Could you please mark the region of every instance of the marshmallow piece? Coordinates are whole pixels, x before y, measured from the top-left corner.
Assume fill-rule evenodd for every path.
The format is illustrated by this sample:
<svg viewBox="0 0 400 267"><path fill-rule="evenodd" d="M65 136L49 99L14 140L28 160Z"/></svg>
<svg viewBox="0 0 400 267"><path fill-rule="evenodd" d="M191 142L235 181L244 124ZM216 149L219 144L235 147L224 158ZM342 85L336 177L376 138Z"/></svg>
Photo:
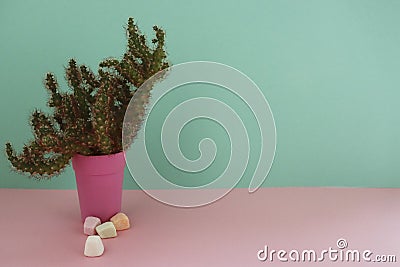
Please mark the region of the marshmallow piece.
<svg viewBox="0 0 400 267"><path fill-rule="evenodd" d="M99 225L101 224L101 220L99 218L91 216L87 217L86 218L84 224L84 234L89 235L95 235L96 233L96 232L95 228Z"/></svg>
<svg viewBox="0 0 400 267"><path fill-rule="evenodd" d="M113 223L111 222L106 222L96 227L96 231L101 238L109 238L116 237L117 235L116 229Z"/></svg>
<svg viewBox="0 0 400 267"><path fill-rule="evenodd" d="M84 255L88 257L96 257L101 256L104 252L104 246L100 237L101 236L93 235L92 236L88 236L86 241L84 251Z"/></svg>
<svg viewBox="0 0 400 267"><path fill-rule="evenodd" d="M122 213L117 213L117 214L113 216L110 220L114 225L117 231L122 230L128 229L130 228L130 224L129 219L126 214Z"/></svg>

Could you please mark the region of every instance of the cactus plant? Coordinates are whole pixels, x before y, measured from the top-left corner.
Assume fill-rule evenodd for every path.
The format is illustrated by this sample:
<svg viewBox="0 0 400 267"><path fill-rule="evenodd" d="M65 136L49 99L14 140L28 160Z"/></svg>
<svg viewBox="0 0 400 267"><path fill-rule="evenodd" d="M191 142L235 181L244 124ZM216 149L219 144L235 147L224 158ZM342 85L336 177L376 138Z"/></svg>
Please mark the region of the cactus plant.
<svg viewBox="0 0 400 267"><path fill-rule="evenodd" d="M71 89L67 92L60 91L55 75L48 72L45 77L45 86L49 93L48 105L53 111L51 115L39 110L34 110L30 120L35 138L25 145L21 153L17 154L10 143L6 143L6 151L8 159L14 169L37 178L49 178L60 173L69 163L71 158L76 154L87 155L104 155L117 153L123 151L122 142L123 119L128 105L132 97L140 86L148 79L163 69L169 67L166 57L165 44L165 31L154 25L155 37L150 45L147 41L145 35L141 33L133 19L129 17L126 30L127 36L127 48L121 59L113 58L108 58L100 62L97 75L86 65L79 65L76 60L70 59L65 71L68 84ZM141 101L134 107L137 118L128 131L134 137L140 126L140 122L145 110L145 106L148 101L150 87L141 96Z"/></svg>

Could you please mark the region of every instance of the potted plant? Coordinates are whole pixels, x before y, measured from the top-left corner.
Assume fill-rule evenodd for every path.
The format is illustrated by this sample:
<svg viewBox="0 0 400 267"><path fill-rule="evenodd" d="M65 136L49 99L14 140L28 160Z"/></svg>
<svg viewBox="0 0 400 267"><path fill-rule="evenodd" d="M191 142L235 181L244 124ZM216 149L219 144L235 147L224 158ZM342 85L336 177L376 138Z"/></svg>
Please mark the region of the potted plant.
<svg viewBox="0 0 400 267"><path fill-rule="evenodd" d="M68 65L65 69L66 77L70 89L67 93L60 91L55 75L48 72L45 77L45 86L49 93L48 105L52 110L52 114L47 114L39 110L33 112L30 119L33 130L34 138L24 146L22 152L17 154L10 143L6 143L6 151L8 159L15 170L39 179L48 179L58 174L70 163L71 159L76 178L82 221L87 216L96 216L105 221L121 210L122 187L125 162L122 141L122 133L123 127L130 127L129 132L134 136L140 126L140 122L129 125L123 125L123 120L128 104L138 88L148 79L169 66L166 57L164 37L165 31L154 25L155 36L152 40L152 44L148 44L145 35L141 34L133 19L129 17L126 30L127 34L127 48L121 59L113 58L108 58L100 62L98 72L94 73L87 65L77 65L76 60L70 59ZM135 107L139 122L144 113L149 94L143 94Z"/></svg>

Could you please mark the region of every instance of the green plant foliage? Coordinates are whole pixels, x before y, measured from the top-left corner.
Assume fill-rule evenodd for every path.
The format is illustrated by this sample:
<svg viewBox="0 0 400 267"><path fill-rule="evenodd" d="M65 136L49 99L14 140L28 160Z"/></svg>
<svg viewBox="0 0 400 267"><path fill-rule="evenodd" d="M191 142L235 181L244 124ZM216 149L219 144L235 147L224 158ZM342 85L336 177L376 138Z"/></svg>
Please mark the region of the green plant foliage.
<svg viewBox="0 0 400 267"><path fill-rule="evenodd" d="M165 44L165 32L157 26L152 27L156 36L149 45L145 36L140 32L133 19L129 18L127 26L127 48L121 59L109 58L100 62L97 74L84 65L78 65L75 59L70 59L65 70L67 80L70 90L66 92L61 92L54 74L47 73L45 79L45 86L49 93L48 106L52 108L53 113L49 115L39 110L34 111L30 120L34 135L34 139L25 145L21 153L17 154L10 143L6 143L6 152L9 160L14 169L38 178L49 178L60 173L69 163L74 154L91 155L104 155L117 153L122 151L122 140L123 120L128 104L138 88L148 79L163 69L169 67L166 57ZM144 90L143 101L133 107L138 117L137 122L141 121L149 96L148 90ZM133 123L127 131L134 137L140 126L140 123Z"/></svg>

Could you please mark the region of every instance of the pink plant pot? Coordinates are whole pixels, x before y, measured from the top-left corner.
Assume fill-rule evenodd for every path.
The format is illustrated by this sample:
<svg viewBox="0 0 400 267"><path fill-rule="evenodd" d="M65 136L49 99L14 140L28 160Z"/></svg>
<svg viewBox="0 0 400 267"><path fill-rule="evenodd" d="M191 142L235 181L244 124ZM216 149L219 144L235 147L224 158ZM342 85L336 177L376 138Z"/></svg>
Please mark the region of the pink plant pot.
<svg viewBox="0 0 400 267"><path fill-rule="evenodd" d="M84 221L87 216L94 216L100 218L102 222L108 221L112 216L121 211L121 207L123 180L124 175L125 159L124 152L121 152L111 155L91 156L85 156L77 154L72 158L72 165L75 172L78 194L82 221Z"/></svg>

